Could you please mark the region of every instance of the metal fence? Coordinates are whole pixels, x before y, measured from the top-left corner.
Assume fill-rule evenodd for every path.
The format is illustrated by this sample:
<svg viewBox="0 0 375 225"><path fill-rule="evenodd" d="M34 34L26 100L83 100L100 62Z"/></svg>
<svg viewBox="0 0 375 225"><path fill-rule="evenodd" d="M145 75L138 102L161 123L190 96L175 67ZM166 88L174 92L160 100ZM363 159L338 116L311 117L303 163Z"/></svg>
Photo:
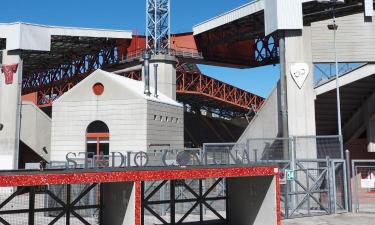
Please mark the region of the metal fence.
<svg viewBox="0 0 375 225"><path fill-rule="evenodd" d="M202 161L207 165L228 164L243 164L256 162L261 163L277 163L282 172L280 173L285 175L286 171L293 174L293 178L289 180L283 178L281 184L281 206L283 218L291 218L330 214L348 210L348 196L347 183L346 164L343 159L342 148L342 144L340 136L299 136L287 138L254 138L246 140L246 143L212 143L204 144L202 152L203 157Z"/></svg>
<svg viewBox="0 0 375 225"><path fill-rule="evenodd" d="M181 180L159 181L150 181L142 183L143 194L142 197L142 220L144 225L163 224L195 223L202 223L214 220L219 220L225 223L226 219L226 204L225 179L204 179L200 180Z"/></svg>
<svg viewBox="0 0 375 225"><path fill-rule="evenodd" d="M355 212L368 212L375 213L375 160L352 160L352 176L353 202Z"/></svg>
<svg viewBox="0 0 375 225"><path fill-rule="evenodd" d="M94 225L99 224L99 213L100 209L99 200L96 196L97 184L90 184L86 185L55 185L28 187L4 187L0 188L0 224L8 225L41 224L69 224L74 225L83 224Z"/></svg>

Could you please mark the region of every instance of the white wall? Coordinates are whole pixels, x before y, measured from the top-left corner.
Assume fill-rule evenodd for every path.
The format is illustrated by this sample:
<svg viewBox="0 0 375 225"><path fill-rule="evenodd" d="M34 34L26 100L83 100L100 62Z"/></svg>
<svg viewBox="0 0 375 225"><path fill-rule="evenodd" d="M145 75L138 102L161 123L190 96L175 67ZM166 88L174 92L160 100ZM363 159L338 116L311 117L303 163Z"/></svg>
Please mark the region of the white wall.
<svg viewBox="0 0 375 225"><path fill-rule="evenodd" d="M174 147L179 148L183 148L183 107L164 96L160 96L160 99L146 98L143 94L143 89L139 90L134 87L137 83L129 82L135 85L127 88L129 83L120 77L111 75L102 71L97 71L91 75L76 86L53 103L52 120L51 151L51 160L65 160L66 154L70 152L86 152L86 130L89 124L96 120L103 121L108 126L110 133L109 143L110 152L120 152L126 154L127 151L147 151L149 144L169 144ZM104 91L102 95L96 96L92 90L92 86L98 82L104 84ZM158 120L154 120L154 116L162 116L163 121ZM169 121L172 117L179 122ZM164 120L168 117L168 121Z"/></svg>
<svg viewBox="0 0 375 225"><path fill-rule="evenodd" d="M52 149L51 160L65 160L65 155L69 152L86 152L86 130L89 124L96 120L100 120L107 124L110 132L110 152L114 151L119 152L146 150L146 100L139 99L137 100L119 100L97 101L69 102L61 102L54 104L53 108L52 127L52 138L51 147Z"/></svg>
<svg viewBox="0 0 375 225"><path fill-rule="evenodd" d="M19 124L19 111L18 103L20 91L20 87L18 83L22 78L22 61L20 57L18 52L8 53L7 51L3 51L3 65L19 64L17 71L13 76L13 84L5 84L4 74L0 73L1 78L0 91L0 121L4 126L3 130L0 131L0 169L6 170L13 169L17 169L18 155L18 136L17 127Z"/></svg>
<svg viewBox="0 0 375 225"><path fill-rule="evenodd" d="M51 145L51 119L32 102L23 102L22 105L21 136L21 140L29 147L42 157L48 161L50 159ZM43 150L43 147L45 147L48 153L47 155Z"/></svg>
<svg viewBox="0 0 375 225"><path fill-rule="evenodd" d="M375 62L375 22L366 22L363 13L353 15L337 18L336 22L338 26L336 41L337 46L338 62ZM318 63L333 62L335 61L334 41L333 30L328 30L327 25L332 24L332 20L326 20L311 24L312 38L312 44L313 62Z"/></svg>

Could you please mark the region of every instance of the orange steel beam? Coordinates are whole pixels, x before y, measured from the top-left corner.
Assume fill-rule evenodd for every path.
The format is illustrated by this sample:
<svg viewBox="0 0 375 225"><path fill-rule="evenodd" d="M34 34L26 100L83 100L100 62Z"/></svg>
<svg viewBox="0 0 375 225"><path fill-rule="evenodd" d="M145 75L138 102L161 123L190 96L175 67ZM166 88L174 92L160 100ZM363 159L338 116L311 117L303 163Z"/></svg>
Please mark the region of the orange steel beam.
<svg viewBox="0 0 375 225"><path fill-rule="evenodd" d="M178 94L192 94L205 96L205 97L214 99L220 102L240 108L247 111L251 109L257 112L264 102L264 98L251 93L218 80L198 72L192 72L178 71L176 79L176 86Z"/></svg>

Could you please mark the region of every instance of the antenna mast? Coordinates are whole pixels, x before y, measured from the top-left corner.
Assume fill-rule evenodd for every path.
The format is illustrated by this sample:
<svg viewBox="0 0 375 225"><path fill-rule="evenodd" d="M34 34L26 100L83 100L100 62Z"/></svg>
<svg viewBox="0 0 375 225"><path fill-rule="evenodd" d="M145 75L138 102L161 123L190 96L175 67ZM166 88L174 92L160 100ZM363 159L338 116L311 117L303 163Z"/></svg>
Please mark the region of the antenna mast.
<svg viewBox="0 0 375 225"><path fill-rule="evenodd" d="M146 0L146 49L152 54L163 54L167 53L170 46L170 0Z"/></svg>

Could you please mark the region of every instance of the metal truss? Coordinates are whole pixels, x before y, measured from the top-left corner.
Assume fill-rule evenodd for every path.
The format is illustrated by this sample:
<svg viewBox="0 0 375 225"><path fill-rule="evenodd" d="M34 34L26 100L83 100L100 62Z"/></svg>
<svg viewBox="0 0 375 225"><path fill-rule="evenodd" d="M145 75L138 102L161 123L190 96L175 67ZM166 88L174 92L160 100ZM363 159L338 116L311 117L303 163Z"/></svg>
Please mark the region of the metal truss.
<svg viewBox="0 0 375 225"><path fill-rule="evenodd" d="M146 189L145 181L141 183L141 225L145 225L145 217L146 213L149 213L163 224L181 224L195 211L199 211L199 221L201 225L204 221L205 208L212 212L217 218L220 221L224 224L228 222L226 218L219 213L213 204L213 202L222 200L227 201L226 190L217 195L212 195L215 189L223 182L223 178L219 178L214 181L212 185L205 189L203 184L204 180L199 179L197 185L193 185L192 182L188 183L184 180L166 180L162 181L156 186L152 185ZM189 205L188 210L181 212L177 212L176 205L181 203ZM166 192L163 188L167 188L169 196L167 198L165 195L162 199L156 195L159 191ZM162 215L164 210L159 210L154 206L162 206L169 211L169 218L167 219L165 215ZM177 220L176 214L182 214ZM182 188L184 191L177 191ZM225 203L225 205L225 211L227 208Z"/></svg>
<svg viewBox="0 0 375 225"><path fill-rule="evenodd" d="M336 74L335 67L335 63L322 63L318 64L314 64L314 73L315 81L316 85L318 85L325 82L326 81L334 78ZM338 63L338 70L339 76L350 72L364 65L366 65L362 63Z"/></svg>
<svg viewBox="0 0 375 225"><path fill-rule="evenodd" d="M153 54L161 53L165 50L169 49L170 45L170 4L169 0L146 0L146 48L150 50Z"/></svg>
<svg viewBox="0 0 375 225"><path fill-rule="evenodd" d="M230 117L239 116L243 116L250 111L256 113L264 102L263 98L215 79L207 76L201 73L194 64L182 63L177 64L177 92L178 100L184 103ZM31 72L25 71L22 84L23 90L23 94L37 92L37 103L40 107L51 106L52 102L70 89L97 69L102 68L112 67L119 63L119 58L117 55L117 47L116 42L103 46L102 50L79 56L75 55L66 56L66 63L47 69L36 72ZM120 75L137 80L142 80L141 70L135 70Z"/></svg>
<svg viewBox="0 0 375 225"><path fill-rule="evenodd" d="M275 64L279 62L279 47L278 42L279 44L277 33L274 33L269 36L263 37L265 36L258 36L255 40L255 61L263 65L271 64Z"/></svg>
<svg viewBox="0 0 375 225"><path fill-rule="evenodd" d="M82 224L91 225L83 216L78 213L79 210L86 210L91 209L100 211L100 204L82 204L82 199L88 196L91 191L99 184L95 184L86 185L84 189L76 196L73 192L71 184L61 185L65 190L66 194L65 198L61 198L58 196L46 186L20 187L6 199L0 203L0 223L6 225L10 225L12 222L7 221L10 216L14 217L13 222L18 220L21 217L26 214L28 215L27 224L32 225L36 224L36 213L43 213L46 218L50 217L52 220L47 224L50 225L55 224L59 221L59 225L64 219L66 225L71 224L71 218L74 217L79 220ZM38 208L36 204L36 199L37 195L44 195L43 200L49 199L54 202L56 206L44 206L44 208ZM8 209L13 207L11 203L18 198L22 198L16 201L24 201L28 202L28 205L24 205L25 208L21 209ZM44 204L48 204L48 201L44 201Z"/></svg>
<svg viewBox="0 0 375 225"><path fill-rule="evenodd" d="M251 109L257 112L263 103L264 102L264 98L250 93L241 89L225 83L205 75L199 72L192 72L178 71L176 79L176 85L178 94L192 94L204 96L208 98L213 99L231 106L237 108L247 111Z"/></svg>
<svg viewBox="0 0 375 225"><path fill-rule="evenodd" d="M202 52L205 60L248 67L254 67L275 64L279 63L278 41L278 37L276 33L266 36L260 33L251 31L248 26L236 25L232 28L224 29L217 29L200 35L196 37L198 48L200 52Z"/></svg>
<svg viewBox="0 0 375 225"><path fill-rule="evenodd" d="M92 53L79 56L74 55L66 56L66 62L57 66L43 70L30 72L26 71L23 77L22 86L23 94L26 94L34 92L38 92L38 105L42 106L51 104L56 99L97 69L116 64L118 59L117 54L117 47L115 42L104 46L101 50L93 52Z"/></svg>

